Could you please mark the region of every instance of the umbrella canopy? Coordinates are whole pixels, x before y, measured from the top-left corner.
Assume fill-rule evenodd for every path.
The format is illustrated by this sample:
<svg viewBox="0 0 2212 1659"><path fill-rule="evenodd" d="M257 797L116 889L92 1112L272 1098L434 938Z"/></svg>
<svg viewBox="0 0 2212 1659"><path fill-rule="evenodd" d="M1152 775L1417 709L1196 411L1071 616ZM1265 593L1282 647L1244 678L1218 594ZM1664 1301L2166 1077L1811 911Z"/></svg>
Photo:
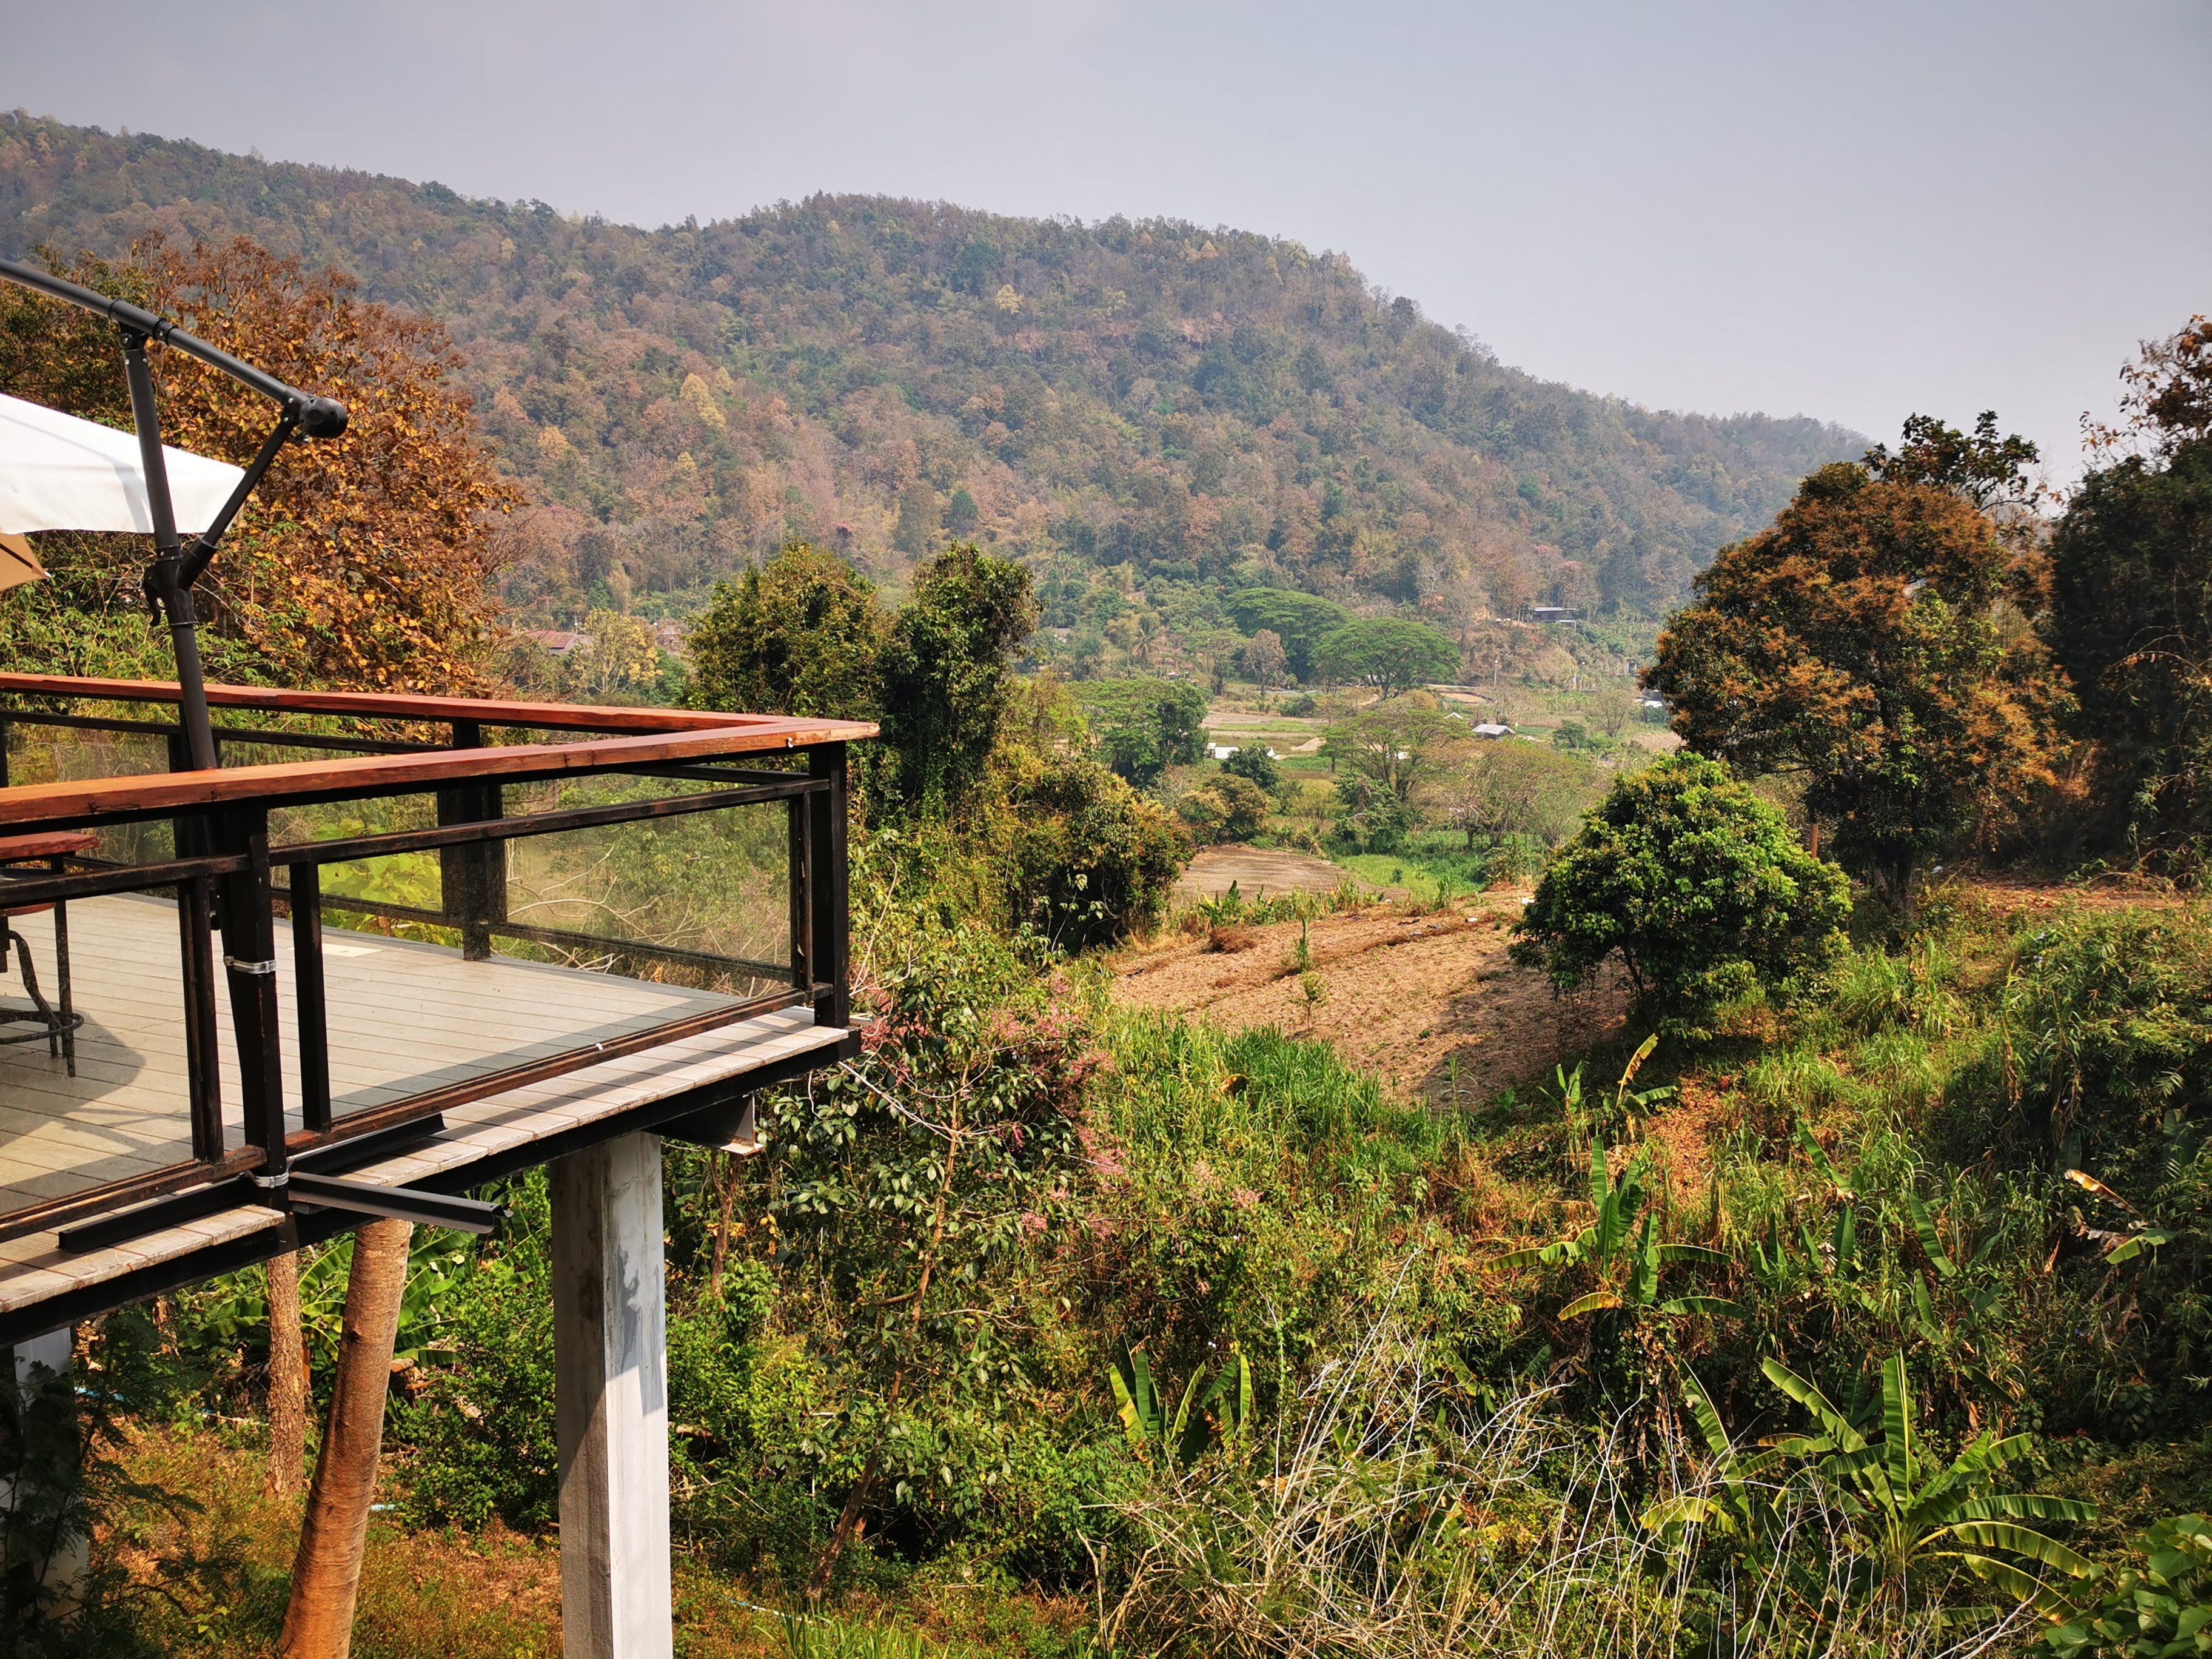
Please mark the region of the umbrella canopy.
<svg viewBox="0 0 2212 1659"><path fill-rule="evenodd" d="M153 529L137 436L117 430L0 393L0 534L53 530L150 532ZM188 535L204 529L213 521L244 476L242 468L164 446L163 453L178 530Z"/></svg>
<svg viewBox="0 0 2212 1659"><path fill-rule="evenodd" d="M47 574L28 541L21 536L0 534L0 591L4 591L40 578Z"/></svg>

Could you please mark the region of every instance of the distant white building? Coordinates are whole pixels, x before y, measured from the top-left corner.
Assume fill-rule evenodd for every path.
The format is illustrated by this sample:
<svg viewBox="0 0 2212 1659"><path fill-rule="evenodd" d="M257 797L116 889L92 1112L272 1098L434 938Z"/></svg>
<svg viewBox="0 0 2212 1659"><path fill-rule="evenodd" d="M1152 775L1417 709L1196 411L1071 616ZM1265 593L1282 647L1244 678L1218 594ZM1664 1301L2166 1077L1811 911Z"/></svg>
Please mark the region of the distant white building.
<svg viewBox="0 0 2212 1659"><path fill-rule="evenodd" d="M1240 746L1213 744L1208 745L1206 752L1208 758L1217 762L1222 762L1240 752ZM1270 759L1279 759L1280 756L1271 747L1264 750Z"/></svg>
<svg viewBox="0 0 2212 1659"><path fill-rule="evenodd" d="M1478 738L1491 740L1500 740L1515 735L1514 729L1509 726L1493 722L1484 722L1474 725L1471 729L1473 735Z"/></svg>

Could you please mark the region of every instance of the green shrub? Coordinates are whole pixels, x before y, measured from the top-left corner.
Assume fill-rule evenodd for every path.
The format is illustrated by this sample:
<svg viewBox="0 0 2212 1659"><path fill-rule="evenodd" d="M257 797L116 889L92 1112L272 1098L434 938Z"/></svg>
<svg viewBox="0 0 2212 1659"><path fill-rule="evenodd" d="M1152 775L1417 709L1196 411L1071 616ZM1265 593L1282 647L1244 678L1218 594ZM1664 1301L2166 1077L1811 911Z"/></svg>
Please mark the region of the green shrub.
<svg viewBox="0 0 2212 1659"><path fill-rule="evenodd" d="M2145 1534L2138 1546L2142 1565L2119 1571L2094 1603L2042 1635L2039 1649L2056 1659L2174 1659L2212 1651L2212 1522L2199 1515L2188 1515L2161 1519Z"/></svg>
<svg viewBox="0 0 2212 1659"><path fill-rule="evenodd" d="M1030 764L1008 791L1010 821L1002 869L1007 907L1018 924L1026 924L1056 948L1077 951L1120 939L1157 923L1189 854L1189 841L1164 810L1094 761L1061 758Z"/></svg>
<svg viewBox="0 0 2212 1659"><path fill-rule="evenodd" d="M1208 704L1206 694L1195 684L1158 678L1075 682L1068 690L1081 706L1097 739L1099 755L1117 775L1142 788L1154 786L1170 766L1195 764L1205 753L1204 721Z"/></svg>
<svg viewBox="0 0 2212 1659"><path fill-rule="evenodd" d="M1685 754L1619 781L1547 871L1519 926L1514 960L1542 968L1561 991L1583 985L1608 959L1619 958L1642 1002L1669 1030L1695 1030L1722 1005L1765 990L1791 991L1841 947L1849 886L1841 872L1799 847L1783 817L1717 763Z"/></svg>
<svg viewBox="0 0 2212 1659"><path fill-rule="evenodd" d="M1247 779L1261 790L1271 794L1279 789L1283 782L1281 769L1265 744L1249 741L1239 746L1220 763L1222 773Z"/></svg>
<svg viewBox="0 0 2212 1659"><path fill-rule="evenodd" d="M1225 772L1199 787L1188 792L1176 801L1176 811L1202 844L1249 841L1264 826L1271 804L1259 786L1243 776Z"/></svg>
<svg viewBox="0 0 2212 1659"><path fill-rule="evenodd" d="M877 662L885 626L870 582L836 556L794 540L764 563L714 587L708 607L690 631L686 647L691 663L690 698L696 708L858 719L871 718L876 707Z"/></svg>

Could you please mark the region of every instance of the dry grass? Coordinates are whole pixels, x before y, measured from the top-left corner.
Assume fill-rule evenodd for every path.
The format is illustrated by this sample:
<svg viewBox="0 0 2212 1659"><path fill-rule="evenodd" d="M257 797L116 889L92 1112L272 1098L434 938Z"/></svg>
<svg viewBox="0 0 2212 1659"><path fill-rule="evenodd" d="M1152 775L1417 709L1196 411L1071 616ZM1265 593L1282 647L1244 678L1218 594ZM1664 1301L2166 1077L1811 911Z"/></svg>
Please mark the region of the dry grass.
<svg viewBox="0 0 2212 1659"><path fill-rule="evenodd" d="M1259 1448L1249 1468L1162 1471L1148 1493L1122 1506L1141 1545L1125 1569L1127 1589L1102 1619L1123 1650L1256 1659L1352 1655L1366 1659L1614 1659L1684 1652L1701 1622L1735 1655L1818 1659L1966 1659L2014 1646L2031 1626L2027 1612L1950 1618L1869 1603L1847 1590L1846 1521L1802 1487L1784 1502L1778 1534L1737 1557L1722 1539L1646 1529L1637 1518L1670 1497L1719 1495L1713 1467L1660 1427L1572 1425L1549 1416L1549 1391L1528 1389L1480 1420L1455 1420L1419 1342L1379 1321L1356 1351L1322 1370L1304 1394L1302 1419L1281 1443Z"/></svg>
<svg viewBox="0 0 2212 1659"><path fill-rule="evenodd" d="M132 1433L118 1455L125 1476L142 1490L112 1501L94 1533L94 1569L101 1582L100 1653L191 1654L210 1659L258 1659L273 1650L281 1620L301 1506L263 1497L261 1453L234 1433L145 1429ZM557 1540L520 1535L495 1523L477 1532L406 1529L385 1513L371 1522L352 1650L356 1659L558 1659L562 1649ZM976 1654L1065 1650L1088 1613L1073 1599L979 1595L964 1585L919 1588L893 1602L862 1595L815 1621L810 1654L913 1654L915 1631L929 1659L967 1659ZM679 1556L674 1582L678 1650L688 1659L787 1659L792 1645L785 1620L762 1606L762 1591Z"/></svg>
<svg viewBox="0 0 2212 1659"><path fill-rule="evenodd" d="M1472 904L1426 914L1388 906L1260 926L1239 925L1234 945L1173 937L1121 961L1111 989L1115 1003L1127 1008L1200 1014L1226 1030L1269 1025L1332 1042L1349 1061L1435 1101L1478 1105L1501 1087L1543 1079L1562 1057L1581 1051L1619 1029L1627 1001L1625 987L1611 979L1585 995L1558 999L1540 975L1508 962L1509 924L1520 913L1520 896L1491 892ZM1303 926L1321 997L1310 999L1295 958Z"/></svg>

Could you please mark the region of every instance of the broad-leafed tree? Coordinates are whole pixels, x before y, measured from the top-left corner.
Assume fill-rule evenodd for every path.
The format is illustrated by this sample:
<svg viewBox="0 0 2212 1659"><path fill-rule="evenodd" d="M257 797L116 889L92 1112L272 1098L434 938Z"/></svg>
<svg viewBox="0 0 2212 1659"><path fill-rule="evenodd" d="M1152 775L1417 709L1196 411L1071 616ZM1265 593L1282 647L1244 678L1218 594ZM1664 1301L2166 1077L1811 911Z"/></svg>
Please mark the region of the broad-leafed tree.
<svg viewBox="0 0 2212 1659"><path fill-rule="evenodd" d="M1987 421L1972 439L1916 421L1899 455L1877 450L1863 464L1836 463L1810 476L1771 529L1728 547L1698 580L1698 600L1673 617L1644 680L1675 708L1674 728L1695 751L1727 761L1746 775L1790 775L1803 781L1805 804L1838 857L1909 908L1912 876L1923 860L2009 815L2051 777L2054 718L2063 701L2061 685L2019 605L2035 577L2034 557L1982 509L1996 491L1988 473L2023 458L2027 447L1996 439Z"/></svg>

